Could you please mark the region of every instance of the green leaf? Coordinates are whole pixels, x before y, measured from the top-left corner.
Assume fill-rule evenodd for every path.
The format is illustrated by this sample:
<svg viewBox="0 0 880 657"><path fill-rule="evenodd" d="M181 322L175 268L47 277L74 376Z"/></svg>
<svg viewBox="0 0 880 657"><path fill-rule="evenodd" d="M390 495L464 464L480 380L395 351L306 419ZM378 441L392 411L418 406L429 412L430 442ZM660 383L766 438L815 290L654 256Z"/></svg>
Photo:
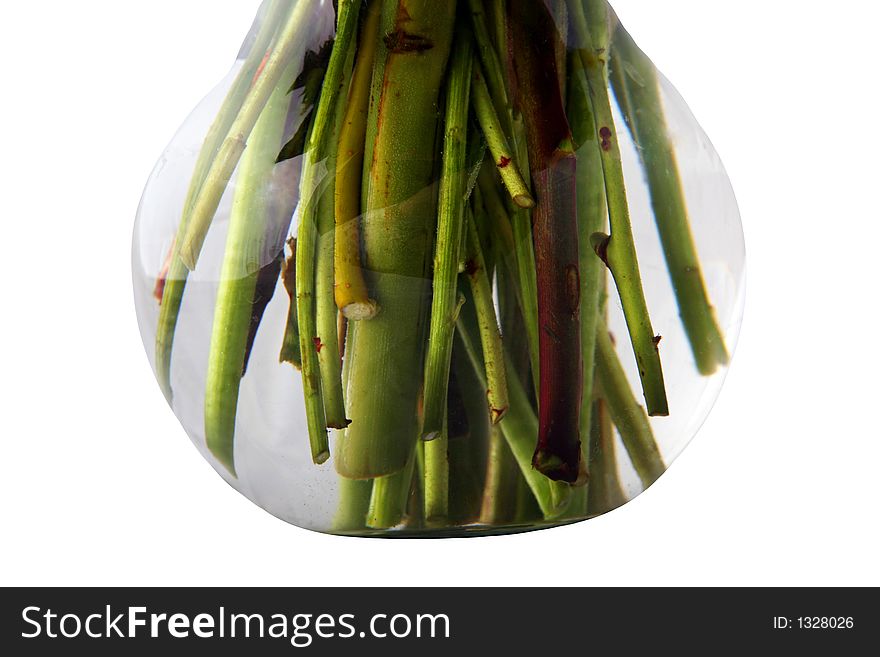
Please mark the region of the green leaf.
<svg viewBox="0 0 880 657"><path fill-rule="evenodd" d="M276 164L298 157L304 154L308 138L310 123L310 119L314 106L308 113L302 122L299 128L293 137L281 150L276 160Z"/></svg>
<svg viewBox="0 0 880 657"><path fill-rule="evenodd" d="M306 53L304 60L303 70L294 82L289 93L303 89L303 95L300 115L303 119L297 131L290 141L283 147L276 160L277 164L303 155L307 143L311 116L320 98L327 69L334 44L334 39L328 39L317 52L311 50Z"/></svg>
<svg viewBox="0 0 880 657"><path fill-rule="evenodd" d="M306 90L304 98L310 105L314 105L320 95L321 87L332 52L335 40L331 38L323 43L318 51L310 50L305 53L303 69L292 85L290 92L302 89Z"/></svg>

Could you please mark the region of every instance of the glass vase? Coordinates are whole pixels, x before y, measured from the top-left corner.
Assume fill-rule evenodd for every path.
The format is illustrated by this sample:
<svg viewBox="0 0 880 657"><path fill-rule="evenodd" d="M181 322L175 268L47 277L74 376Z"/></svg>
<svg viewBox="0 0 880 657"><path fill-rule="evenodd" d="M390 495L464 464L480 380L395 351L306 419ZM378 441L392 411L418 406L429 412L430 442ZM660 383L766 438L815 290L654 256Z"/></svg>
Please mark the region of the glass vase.
<svg viewBox="0 0 880 657"><path fill-rule="evenodd" d="M232 70L187 119L151 174L138 213L133 244L133 276L139 326L161 389L196 447L227 482L272 515L310 530L356 536L458 536L518 532L581 521L613 510L652 486L695 435L719 393L736 342L744 301L745 251L737 204L721 161L681 97L635 44L604 0L338 0L265 0Z"/></svg>

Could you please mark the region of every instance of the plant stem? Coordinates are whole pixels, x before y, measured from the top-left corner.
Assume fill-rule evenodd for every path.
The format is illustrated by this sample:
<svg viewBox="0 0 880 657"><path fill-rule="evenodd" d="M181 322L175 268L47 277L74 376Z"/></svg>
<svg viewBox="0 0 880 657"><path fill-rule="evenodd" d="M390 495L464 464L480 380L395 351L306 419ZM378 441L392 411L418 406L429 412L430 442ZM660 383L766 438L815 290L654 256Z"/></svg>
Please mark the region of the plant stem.
<svg viewBox="0 0 880 657"><path fill-rule="evenodd" d="M292 364L296 369L302 369L302 358L300 348L300 337L297 308L296 261L296 238L291 238L288 243L291 253L285 264L282 273L282 280L290 301L288 316L282 347L279 358L279 362Z"/></svg>
<svg viewBox="0 0 880 657"><path fill-rule="evenodd" d="M323 346L317 331L316 314L316 271L318 228L317 206L320 195L319 167L315 155L315 149L309 149L304 158L300 200L300 221L297 240L296 275L297 283L297 313L300 336L300 352L302 360L302 375L307 422L312 458L316 464L324 464L330 457L326 415L323 398L321 375L318 353Z"/></svg>
<svg viewBox="0 0 880 657"><path fill-rule="evenodd" d="M667 416L669 411L659 351L659 342L653 329L644 293L631 223L618 137L609 97L607 67L604 58L610 43L594 43L587 25L582 3L572 0L569 4L572 11L572 19L579 41L585 45L580 53L586 74L593 108L604 175L611 228L611 237L600 234L593 235L594 247L609 269L616 283L636 358L649 416ZM595 15L608 17L606 0L586 0L596 3Z"/></svg>
<svg viewBox="0 0 880 657"><path fill-rule="evenodd" d="M607 54L610 41L611 28L611 20L617 21L616 16L610 8L607 0L567 0L570 14L579 22L581 13L584 17L592 42L596 47L606 49L602 52ZM580 3L578 8L573 7L572 3Z"/></svg>
<svg viewBox="0 0 880 657"><path fill-rule="evenodd" d="M526 391L513 376L508 383L511 403L509 412L499 425L519 467L521 473L540 508L545 519L552 519L559 516L564 510L567 503L566 492L570 493L570 487L566 484L552 481L536 470L532 465L535 442L538 434L538 421L532 410ZM463 317L459 321L457 334L484 389L488 388L483 365L483 360L480 347L469 324L475 324L475 318L464 318L467 313L463 313Z"/></svg>
<svg viewBox="0 0 880 657"><path fill-rule="evenodd" d="M601 395L607 404L612 420L619 430L630 459L645 488L649 487L665 472L666 468L653 435L648 416L633 394L607 328L603 325L598 332L596 361L597 373L601 388Z"/></svg>
<svg viewBox="0 0 880 657"><path fill-rule="evenodd" d="M480 522L485 525L495 526L510 522L514 518L515 510L516 483L519 478L520 474L500 427L493 427L491 432L487 471L480 518Z"/></svg>
<svg viewBox="0 0 880 657"><path fill-rule="evenodd" d="M571 58L570 67L568 114L572 122L572 134L578 162L576 183L577 191L578 238L579 244L581 349L583 356L583 389L580 418L580 435L582 446L582 457L589 464L589 448L593 422L596 337L606 285L606 270L603 263L590 246L592 234L607 231L608 216L598 136L584 71L580 57L576 55ZM588 492L585 487L581 493L583 498L575 512L585 515Z"/></svg>
<svg viewBox="0 0 880 657"><path fill-rule="evenodd" d="M447 427L448 420L444 417L442 426L435 439L424 443L424 508L426 520L431 524L446 524L449 513L449 493L450 471L449 452L450 444Z"/></svg>
<svg viewBox="0 0 880 657"><path fill-rule="evenodd" d="M479 69L474 71L474 109L482 131L485 136L497 168L506 188L515 204L522 208L533 208L535 203L518 167L513 151L506 138L498 116L495 110L485 81Z"/></svg>
<svg viewBox="0 0 880 657"><path fill-rule="evenodd" d="M194 204L207 176L209 168L216 157L222 143L241 107L275 34L278 21L287 10L287 3L283 0L274 0L261 18L254 42L238 74L205 138L195 166L184 205L180 224L171 256L170 266L165 279L156 338L156 362L157 378L169 404L174 399L171 384L171 359L174 337L184 294L188 279L189 271L177 255L177 246L184 238Z"/></svg>
<svg viewBox="0 0 880 657"><path fill-rule="evenodd" d="M527 131L529 158L538 204L535 210L534 226L538 298L540 365L538 446L534 456L534 466L549 478L574 484L587 483L587 465L582 457L579 420L582 400L583 376L580 324L580 287L576 175L577 163L573 147L571 131L565 109L557 54L562 48L554 18L542 3L512 3L510 7L510 33L513 44L512 59L518 86L517 103L522 112Z"/></svg>
<svg viewBox="0 0 880 657"><path fill-rule="evenodd" d="M445 130L442 172L440 184L438 218L433 274L433 296L424 385L424 415L423 438L428 441L441 437L446 422L447 400L455 325L460 308L458 301L458 280L462 235L464 231L467 164L467 124L471 90L472 54L472 40L466 32L456 41L451 60L446 91ZM429 450L428 466L435 462Z"/></svg>
<svg viewBox="0 0 880 657"><path fill-rule="evenodd" d="M384 39L388 52L383 74L372 159L365 162L369 183L363 239L371 287L382 310L377 317L360 325L352 348L358 356L353 364L350 397L352 424L338 448L337 470L349 478L374 478L392 474L405 468L419 435L418 408L419 389L412 382L423 380L425 331L424 326L430 288L427 282L436 217L436 194L433 184L435 165L435 136L437 132L437 104L451 45L456 3L438 3L428 0L385 0L383 16L394 15L394 23Z"/></svg>
<svg viewBox="0 0 880 657"><path fill-rule="evenodd" d="M334 531L343 534L360 532L364 529L372 498L373 482L369 480L354 480L339 477L339 502L337 512L334 521Z"/></svg>
<svg viewBox="0 0 880 657"><path fill-rule="evenodd" d="M445 130L434 268L432 309L425 371L423 439L430 442L424 446L425 468L425 516L428 523L442 521L449 515L449 474L448 393L455 326L463 301L458 299L458 278L467 188L467 123L470 104L473 43L469 33L464 32L455 42L451 59L446 90Z"/></svg>
<svg viewBox="0 0 880 657"><path fill-rule="evenodd" d="M304 167L297 265L298 309L306 409L313 459L320 465L329 459L328 427L342 429L348 426L342 391L341 364L339 357L336 308L333 302L333 237L335 230L333 174L336 166L331 157L337 153L338 133L342 118L338 100L352 60L359 7L347 2L341 6L339 31L328 66L329 75L312 121ZM324 117L324 125L318 126L318 117Z"/></svg>
<svg viewBox="0 0 880 657"><path fill-rule="evenodd" d="M477 45L477 50L488 87L487 94L491 97L495 112L502 118L505 136L509 140L512 136L510 107L506 87L505 74L498 51L492 44L482 0L468 0L471 23Z"/></svg>
<svg viewBox="0 0 880 657"><path fill-rule="evenodd" d="M487 469L491 426L481 383L474 373L468 356L458 342L453 353L453 375L451 380L453 392L450 396L449 425L449 465L450 479L449 502L449 521L454 524L470 524L479 521ZM461 430L460 424L466 424L466 433ZM460 425L458 431L452 431L456 425Z"/></svg>
<svg viewBox="0 0 880 657"><path fill-rule="evenodd" d="M328 68L328 72L315 115L315 128L323 120L327 123L322 129L311 134L312 156L328 174L320 189L317 204L318 243L315 288L316 330L318 338L316 344L327 428L342 430L351 423L347 418L343 392L339 336L339 313L335 300L335 244L336 222L335 210L337 155L345 108L339 101L339 90L349 87L357 43L354 37L357 30L360 3L348 1L339 4L339 28Z"/></svg>
<svg viewBox="0 0 880 657"><path fill-rule="evenodd" d="M475 208L481 208L489 225L496 249L496 262L503 260L509 260L514 253L515 243L510 219L494 185L489 185L484 192L484 187L479 186L475 189L474 200ZM475 214L479 214L480 210L475 210ZM513 263L515 269L515 259Z"/></svg>
<svg viewBox="0 0 880 657"><path fill-rule="evenodd" d="M517 203L510 217L514 236L516 269L519 280L519 297L524 319L534 382L537 391L539 371L538 295L535 271L535 258L530 208L534 206L534 199L530 190L529 163L525 140L517 131L522 126L514 121L510 101L510 91L506 66L509 48L507 29L507 0L487 0L488 9L484 13L474 0L469 0L473 27L477 40L482 69L485 73L488 89L500 126L500 137L517 156L513 158L520 168L520 175L528 195L523 208ZM487 172L481 172L481 187L484 195L488 195L488 184ZM491 19L493 46L489 41L489 29L486 23L487 13ZM501 151L493 154L496 166L504 161Z"/></svg>
<svg viewBox="0 0 880 657"><path fill-rule="evenodd" d="M298 0L280 29L275 45L265 62L242 104L205 176L204 182L193 204L193 208L182 240L178 245L180 260L190 270L194 270L207 234L223 195L245 149L250 135L270 97L290 63L302 61L308 41L307 36L312 24L312 16L319 7L317 0Z"/></svg>
<svg viewBox="0 0 880 657"><path fill-rule="evenodd" d="M315 112L313 132L311 138L312 145L321 144L329 144L327 152L336 153L336 140L328 140L331 131L336 131L339 122L335 117L340 98L348 92L351 75L351 64L354 52L357 46L357 36L362 0L337 0L337 28L335 40L322 87L321 99Z"/></svg>
<svg viewBox="0 0 880 657"><path fill-rule="evenodd" d="M217 296L206 381L205 406L205 431L207 446L220 463L235 476L234 445L235 426L240 386L246 359L255 293L263 264L261 260L272 199L270 191L277 153L282 144L289 104L287 89L295 74L289 66L255 127L251 141L252 145L243 161L237 182Z"/></svg>
<svg viewBox="0 0 880 657"><path fill-rule="evenodd" d="M367 517L367 527L374 529L389 529L399 526L403 521L412 484L416 458L414 448L402 470L392 475L376 478L373 482L373 490Z"/></svg>
<svg viewBox="0 0 880 657"><path fill-rule="evenodd" d="M515 286L518 300L522 313L531 367L536 389L540 369L538 360L539 346L537 311L538 301L534 250L530 211L518 208L508 220L511 224L513 243L513 268L516 274L517 282ZM492 219L504 231L503 219L507 217L507 213L502 202L495 176L491 168L483 166L479 174L478 182L484 206Z"/></svg>
<svg viewBox="0 0 880 657"><path fill-rule="evenodd" d="M481 340L487 383L487 395L491 424L496 425L504 418L510 407L507 378L502 339L496 314L491 284L474 218L469 209L467 219L468 241L468 255L466 271L474 301Z"/></svg>
<svg viewBox="0 0 880 657"><path fill-rule="evenodd" d="M626 117L640 155L650 192L654 214L683 322L699 371L706 376L714 374L720 366L728 365L729 357L723 334L719 326L707 292L695 243L689 224L687 207L675 151L667 128L656 68L621 26L614 39L612 57L619 73L611 79L618 82L614 92L628 100L621 106L628 110Z"/></svg>
<svg viewBox="0 0 880 657"><path fill-rule="evenodd" d="M620 482L616 455L614 427L605 401L600 399L595 401L595 408L592 415L593 421L590 448L590 459L591 479L589 488L590 492L586 514L590 516L600 515L615 509L626 503L627 499Z"/></svg>
<svg viewBox="0 0 880 657"><path fill-rule="evenodd" d="M321 197L318 201L318 242L315 291L316 320L315 324L319 342L315 343L322 383L321 388L324 401L326 426L332 429L345 429L350 423L346 416L341 374L338 310L334 300L334 242L335 224L333 206L333 181L328 179L328 185L321 193Z"/></svg>
<svg viewBox="0 0 880 657"><path fill-rule="evenodd" d="M486 8L487 19L490 25L492 39L498 54L506 52L507 46L507 37L506 4L507 0L483 0Z"/></svg>
<svg viewBox="0 0 880 657"><path fill-rule="evenodd" d="M366 527L367 519L373 494L373 482L369 480L353 480L338 476L339 482L339 500L335 523L336 530L343 533L349 533L361 531ZM344 388L347 392L350 382L351 364L354 356L350 354L345 360L342 373ZM348 328L345 340L351 341L357 329L357 323L352 323ZM337 442L344 430L336 432Z"/></svg>
<svg viewBox="0 0 880 657"><path fill-rule="evenodd" d="M367 18L362 32L337 154L336 171L335 301L341 312L351 320L371 320L378 312L378 305L369 295L361 261L361 240L360 221L364 155L373 71L378 47L378 30L381 17L381 1L373 0L370 4Z"/></svg>

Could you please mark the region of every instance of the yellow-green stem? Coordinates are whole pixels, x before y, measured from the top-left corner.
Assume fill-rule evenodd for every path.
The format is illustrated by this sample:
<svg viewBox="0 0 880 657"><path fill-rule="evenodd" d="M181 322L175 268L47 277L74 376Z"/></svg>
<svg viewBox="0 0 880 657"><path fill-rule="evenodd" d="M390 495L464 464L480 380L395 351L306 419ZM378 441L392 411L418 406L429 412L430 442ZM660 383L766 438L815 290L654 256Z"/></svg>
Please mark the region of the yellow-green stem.
<svg viewBox="0 0 880 657"><path fill-rule="evenodd" d="M709 376L728 363L729 355L706 288L694 238L690 227L686 201L674 147L667 127L656 68L622 27L617 30L612 51L612 61L616 73L612 78L617 96L626 100L621 104L640 155L649 188L655 218L682 319L698 369L704 375Z"/></svg>
<svg viewBox="0 0 880 657"><path fill-rule="evenodd" d="M467 121L471 90L472 42L469 33L463 33L456 41L451 61L446 91L445 128L442 171L439 194L437 231L433 272L433 293L427 355L425 364L423 437L428 441L440 437L446 422L447 400L455 325L460 307L458 300L458 277L465 218L465 200L467 189ZM429 453L429 465L440 459L432 460Z"/></svg>
<svg viewBox="0 0 880 657"><path fill-rule="evenodd" d="M402 470L392 475L376 478L373 482L372 495L367 516L367 526L372 529L390 529L398 526L403 522L413 481L413 475L415 468L415 447L409 456Z"/></svg>
<svg viewBox="0 0 880 657"><path fill-rule="evenodd" d="M276 33L278 22L288 10L289 4L284 0L272 0L258 19L259 25L254 41L236 78L206 136L200 151L189 186L171 257L171 263L165 278L155 345L157 377L167 400L171 403L173 399L171 383L171 360L175 333L189 274L189 270L177 255L177 245L183 240L187 230L193 206L202 188L209 170L232 124L237 116Z"/></svg>
<svg viewBox="0 0 880 657"><path fill-rule="evenodd" d="M601 301L605 293L606 281L606 268L591 246L591 235L607 231L608 215L597 131L586 81L580 57L571 57L570 68L568 113L570 118L577 159L577 201L579 246L581 339L583 356L583 390L580 419L580 433L584 459L588 464L594 395L596 336L600 320ZM579 510L585 511L588 492L585 487L575 493L582 498Z"/></svg>
<svg viewBox="0 0 880 657"><path fill-rule="evenodd" d="M579 40L585 46L579 51L586 74L599 142L611 228L610 236L598 233L592 237L594 247L609 269L617 287L638 367L649 416L667 416L669 409L659 351L659 339L653 328L643 288L629 210L618 136L609 95L607 68L605 58L610 44L593 42L581 3L573 0L569 4L572 11L572 21ZM596 16L608 11L605 0L587 0L597 3Z"/></svg>
<svg viewBox="0 0 880 657"><path fill-rule="evenodd" d="M339 26L322 94L315 115L315 129L311 136L312 154L326 173L326 179L318 192L317 209L318 237L315 290L316 332L318 339L316 345L327 428L342 430L350 424L347 418L342 385L342 369L339 340L339 314L335 299L335 247L336 219L335 215L337 154L346 107L339 101L342 89L347 90L350 83L357 42L355 36L357 29L360 3L349 0L339 4ZM322 119L326 124L319 131Z"/></svg>
<svg viewBox="0 0 880 657"><path fill-rule="evenodd" d="M279 357L279 362L292 364L296 369L301 370L302 366L302 358L300 348L300 337L297 307L296 262L296 240L292 238L287 242L291 252L285 263L282 273L282 280L289 299L289 305L288 316Z"/></svg>
<svg viewBox="0 0 880 657"><path fill-rule="evenodd" d="M447 521L449 514L449 501L450 465L449 454L450 442L448 434L448 420L444 417L443 424L436 437L429 442L424 443L423 449L424 459L424 512L426 520L431 524L443 524Z"/></svg>
<svg viewBox="0 0 880 657"><path fill-rule="evenodd" d="M251 146L242 162L236 186L218 291L206 380L205 407L205 432L207 445L212 454L234 475L235 471L234 442L238 401L258 276L265 263L261 262L267 222L272 208L271 192L276 156L282 144L290 101L287 91L295 75L293 68L288 67L255 127L251 140Z"/></svg>
<svg viewBox="0 0 880 657"><path fill-rule="evenodd" d="M597 374L601 391L601 396L606 402L613 421L620 432L624 444L631 461L644 487L649 487L667 470L653 435L648 417L643 407L637 401L631 390L626 374L620 362L611 337L603 322L598 332L596 362Z"/></svg>
<svg viewBox="0 0 880 657"><path fill-rule="evenodd" d="M595 407L592 416L592 429L590 445L590 461L591 477L587 514L593 516L611 511L626 503L627 497L621 485L617 461L614 426L605 401L601 399L594 401Z"/></svg>
<svg viewBox="0 0 880 657"><path fill-rule="evenodd" d="M308 42L308 36L314 14L319 8L319 0L298 0L280 28L276 42L242 104L205 176L204 182L193 204L193 208L181 242L177 246L180 259L189 270L194 270L208 232L226 188L244 152L252 131L270 97L290 63L302 61Z"/></svg>
<svg viewBox="0 0 880 657"><path fill-rule="evenodd" d="M466 272L474 302L481 341L487 385L487 395L491 424L498 424L507 413L510 407L507 376L501 335L495 308L492 288L475 221L469 209L467 215L468 247L468 257L466 265Z"/></svg>
<svg viewBox="0 0 880 657"><path fill-rule="evenodd" d="M513 241L513 263L517 281L518 299L522 311L533 381L536 389L539 373L539 353L538 318L537 314L538 300L531 212L525 209L516 208L510 217ZM499 184L496 180L496 175L490 167L483 166L480 172L478 181L484 204L491 216L500 221L502 214L503 204L500 200Z"/></svg>
<svg viewBox="0 0 880 657"><path fill-rule="evenodd" d="M516 377L511 377L508 385L510 397L510 410L499 425L519 467L521 473L540 508L545 519L554 519L564 512L570 498L571 487L564 483L552 481L533 468L532 459L538 434L538 421L524 388L520 384ZM478 340L475 336L475 317L459 320L457 335L484 389L488 388L485 374L483 358Z"/></svg>
<svg viewBox="0 0 880 657"><path fill-rule="evenodd" d="M318 227L317 207L322 184L320 168L314 158L315 153L313 148L304 157L300 199L300 221L297 240L296 275L297 283L297 305L304 398L310 446L313 460L317 464L325 464L330 455L318 352L322 344L317 331L316 316L316 278Z"/></svg>
<svg viewBox="0 0 880 657"><path fill-rule="evenodd" d="M378 47L378 30L381 17L381 2L374 0L370 4L367 19L364 24L357 55L346 112L341 131L336 161L335 219L336 223L335 248L335 300L340 311L350 320L366 320L374 318L379 309L375 301L369 296L361 259L361 202L364 155L373 73Z"/></svg>
<svg viewBox="0 0 880 657"><path fill-rule="evenodd" d="M504 133L502 125L493 105L490 95L481 71L479 69L474 72L474 91L473 96L475 113L503 182L514 203L521 208L531 208L535 207L535 202L524 180L512 149Z"/></svg>
<svg viewBox="0 0 880 657"><path fill-rule="evenodd" d="M363 236L368 283L382 311L373 319L360 325L352 348L355 353L350 390L350 417L354 422L337 448L337 469L341 475L358 479L382 477L399 472L407 465L419 435L418 401L419 389L412 382L423 380L424 364L425 320L428 308L431 246L436 225L435 148L439 91L446 70L455 20L455 2L437 3L431 0L385 0L382 15L405 21L405 28L385 34L387 57L383 67L382 93L376 117L375 138L371 159L364 162L369 176ZM430 44L429 49L413 48L412 43Z"/></svg>

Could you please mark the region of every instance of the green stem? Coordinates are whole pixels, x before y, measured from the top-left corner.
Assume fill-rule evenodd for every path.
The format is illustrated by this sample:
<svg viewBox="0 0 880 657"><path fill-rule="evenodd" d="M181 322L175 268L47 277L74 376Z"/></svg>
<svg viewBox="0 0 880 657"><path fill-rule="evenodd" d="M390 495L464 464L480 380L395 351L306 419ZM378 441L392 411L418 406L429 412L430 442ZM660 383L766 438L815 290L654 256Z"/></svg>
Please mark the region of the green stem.
<svg viewBox="0 0 880 657"><path fill-rule="evenodd" d="M375 0L370 3L357 54L346 111L340 136L336 162L336 182L335 207L336 233L334 242L335 258L335 297L338 308L349 319L355 321L372 319L378 311L377 303L369 297L361 259L361 199L367 126L370 113L370 94L378 44L378 34L381 17L381 2Z"/></svg>
<svg viewBox="0 0 880 657"><path fill-rule="evenodd" d="M412 485L415 466L415 447L409 456L402 470L393 475L377 478L373 481L373 489L367 517L367 526L372 529L390 529L398 526L403 522Z"/></svg>
<svg viewBox="0 0 880 657"><path fill-rule="evenodd" d="M371 274L369 283L380 308L378 316L360 326L352 350L358 355L353 364L350 398L352 424L337 449L337 470L344 476L359 479L381 477L398 472L406 466L419 435L418 407L419 387L412 382L424 380L425 318L428 308L431 249L436 223L435 160L436 108L451 46L456 3L437 3L432 0L385 0L383 15L396 17L385 37L387 51L371 158L364 163L368 170L368 190L363 235L366 270Z"/></svg>
<svg viewBox="0 0 880 657"><path fill-rule="evenodd" d="M516 484L521 475L500 427L493 427L491 432L485 488L484 489L480 522L486 525L495 526L510 522L514 518L516 507Z"/></svg>
<svg viewBox="0 0 880 657"><path fill-rule="evenodd" d="M592 42L601 48L607 48L610 41L611 25L612 18L616 21L616 16L609 8L607 0L568 0L570 14L580 21L581 10L587 25ZM580 4L580 9L571 7L575 2Z"/></svg>
<svg viewBox="0 0 880 657"><path fill-rule="evenodd" d="M593 234L607 231L608 215L598 137L586 80L580 57L573 56L570 67L568 114L572 123L572 134L577 156L577 205L579 244L581 342L583 355L583 390L580 419L580 433L585 462L589 462L589 450L594 402L593 387L595 372L596 335L600 321L600 312L606 285L606 271L603 263L593 250L590 243ZM583 497L583 503L579 508L585 511L587 492L586 488L576 493Z"/></svg>
<svg viewBox="0 0 880 657"><path fill-rule="evenodd" d="M436 438L424 444L424 507L426 520L431 524L445 524L449 515L449 499L450 467L449 454L450 442L447 428L448 420L444 417L443 425L437 434Z"/></svg>
<svg viewBox="0 0 880 657"><path fill-rule="evenodd" d="M607 328L603 325L598 332L596 361L597 373L601 389L601 395L607 404L611 417L619 431L631 461L645 488L649 487L665 472L666 468L653 434L648 417L633 394Z"/></svg>
<svg viewBox="0 0 880 657"><path fill-rule="evenodd" d="M326 414L323 398L320 366L318 355L323 346L317 331L316 312L316 277L318 230L317 208L320 195L319 162L315 160L315 150L311 150L304 156L300 201L300 225L298 230L296 268L297 292L297 313L300 337L300 352L302 360L302 375L307 422L312 458L316 464L324 464L330 456Z"/></svg>
<svg viewBox="0 0 880 657"><path fill-rule="evenodd" d="M288 243L291 253L286 262L282 272L282 280L290 301L287 322L279 358L279 362L292 364L296 369L302 369L302 358L300 348L300 335L297 309L296 256L296 240L291 238Z"/></svg>
<svg viewBox="0 0 880 657"><path fill-rule="evenodd" d="M338 476L339 484L339 500L334 525L336 531L340 533L357 533L365 529L373 491L373 482L369 480L353 480ZM351 363L353 359L350 354L345 360L342 373L344 389L347 390L350 382ZM352 322L347 328L345 340L350 342L357 329L357 322ZM340 430L336 432L337 441L344 430Z"/></svg>
<svg viewBox="0 0 880 657"><path fill-rule="evenodd" d="M321 193L318 203L318 243L315 291L316 322L318 361L322 384L321 389L324 400L326 427L333 429L345 429L350 423L346 416L341 374L338 309L334 297L334 251L335 219L333 209L333 179Z"/></svg>
<svg viewBox="0 0 880 657"><path fill-rule="evenodd" d="M339 477L339 500L338 509L334 521L334 531L341 534L351 533L356 534L363 531L371 503L373 486L373 482L368 480L353 480Z"/></svg>
<svg viewBox="0 0 880 657"><path fill-rule="evenodd" d="M516 273L517 283L517 297L521 308L534 384L536 389L539 372L538 302L534 247L530 211L517 208L510 218L513 242L513 267ZM493 220L500 222L506 216L494 173L491 168L484 166L480 172L478 181L483 201L486 208Z"/></svg>
<svg viewBox="0 0 880 657"><path fill-rule="evenodd" d="M243 102L205 176L204 182L194 202L190 218L184 232L184 238L178 246L179 259L190 270L194 270L209 229L226 188L245 150L249 138L265 106L289 64L303 60L314 13L318 10L318 0L298 0L280 29L276 43Z"/></svg>
<svg viewBox="0 0 880 657"><path fill-rule="evenodd" d="M315 130L311 136L313 157L328 174L320 190L317 205L318 243L315 286L316 332L319 339L316 344L327 428L342 430L351 423L347 418L343 392L339 336L339 313L335 299L336 175L339 140L345 116L345 107L339 100L342 89L347 89L351 81L357 43L356 36L360 3L348 0L339 4L339 26L322 93L315 115Z"/></svg>
<svg viewBox="0 0 880 657"><path fill-rule="evenodd" d="M698 369L703 375L710 376L729 362L729 355L706 288L694 239L689 223L687 206L674 147L667 128L656 68L623 28L618 28L613 45L612 58L617 74L611 78L616 82L615 94L626 99L622 105L635 142L638 148L649 188L655 218L682 319Z"/></svg>
<svg viewBox="0 0 880 657"><path fill-rule="evenodd" d="M511 132L510 110L504 72L498 50L493 46L485 14L482 0L468 0L471 22L477 45L478 53L488 87L487 91L491 97L494 108L498 115L503 117L505 134L508 138L512 136Z"/></svg>
<svg viewBox="0 0 880 657"><path fill-rule="evenodd" d="M554 519L564 512L572 488L566 484L552 481L533 468L532 463L534 449L538 434L538 421L531 407L527 394L516 378L512 377L509 382L510 410L499 425L521 472L545 519ZM472 320L459 319L457 334L484 389L488 388L483 366L483 359L478 341L474 336L474 331L468 325L476 322Z"/></svg>
<svg viewBox="0 0 880 657"><path fill-rule="evenodd" d="M470 524L479 521L482 504L482 494L485 487L491 427L482 387L471 366L468 355L462 351L459 341L453 354L453 370L452 385L453 393L450 397L449 424L449 520L451 524Z"/></svg>
<svg viewBox="0 0 880 657"><path fill-rule="evenodd" d="M593 236L594 248L609 268L618 290L638 367L649 416L667 416L669 411L659 351L659 341L652 325L642 283L632 228L618 137L609 96L607 66L602 58L608 49L608 43L594 43L588 28L581 3L572 0L569 4L572 11L573 25L584 48L580 51L593 107L605 182L611 229L610 237L599 233ZM596 10L597 16L607 15L608 8L605 0L587 0L602 4Z"/></svg>
<svg viewBox="0 0 880 657"><path fill-rule="evenodd" d="M507 47L507 39L506 0L484 0L487 8L488 19L490 26L492 39L497 53L506 53ZM506 77L504 77L504 83L506 89Z"/></svg>
<svg viewBox="0 0 880 657"><path fill-rule="evenodd" d="M517 164L514 153L505 136L503 128L492 102L486 83L480 70L475 70L474 75L474 107L477 118L503 182L515 204L522 208L531 208L535 207L535 202L522 176L520 168Z"/></svg>
<svg viewBox="0 0 880 657"><path fill-rule="evenodd" d="M605 401L600 399L595 402L595 408L592 415L593 422L590 445L590 459L591 477L586 515L593 516L611 511L625 504L627 499L620 482L616 452L614 427Z"/></svg>
<svg viewBox="0 0 880 657"><path fill-rule="evenodd" d="M498 424L508 412L510 406L507 377L502 340L495 308L492 288L475 221L473 215L468 211L467 223L468 239L468 256L466 271L474 301L481 340L487 384L487 394L491 424Z"/></svg>
<svg viewBox="0 0 880 657"><path fill-rule="evenodd" d="M327 174L336 168L327 164L336 152L342 116L338 101L351 61L359 7L347 2L340 7L339 40L335 43L328 68L331 79L326 83L313 119L304 165L297 263L298 311L306 411L313 460L320 465L329 459L328 427L342 429L348 426L342 391L341 364L339 357L336 308L333 293L335 211L334 176ZM317 124L318 117L324 117L324 125Z"/></svg>
<svg viewBox="0 0 880 657"><path fill-rule="evenodd" d="M277 153L282 144L290 100L286 92L296 73L289 66L255 127L251 140L251 147L243 160L236 186L216 304L206 382L205 407L205 430L207 446L213 455L234 475L235 471L234 450L235 427L239 394L252 318L252 310L258 277L263 266L261 260L267 222L271 213L271 188Z"/></svg>
<svg viewBox="0 0 880 657"><path fill-rule="evenodd" d="M335 152L336 139L329 139L330 133L338 130L339 120L336 116L340 98L346 95L351 77L351 68L356 45L360 11L362 0L338 0L337 9L338 19L335 40L322 87L321 99L316 109L314 121L315 126L311 138L311 145L329 145L325 152Z"/></svg>
<svg viewBox="0 0 880 657"><path fill-rule="evenodd" d="M238 74L205 138L193 171L171 257L171 264L165 278L155 345L157 376L166 399L171 403L173 398L171 383L171 360L174 338L184 294L190 272L177 255L177 245L184 239L194 204L207 176L208 171L241 107L276 32L277 24L289 6L284 0L273 0L259 19L259 26L254 42Z"/></svg>
<svg viewBox="0 0 880 657"><path fill-rule="evenodd" d="M454 333L460 305L458 301L458 278L465 210L467 178L467 121L471 86L472 56L472 42L469 35L465 34L456 41L451 61L446 93L445 134L443 149L443 167L439 193L439 206L433 277L433 295L430 329L425 369L424 412L423 438L430 441L441 436L446 420L447 400ZM429 464L434 462L429 452Z"/></svg>

